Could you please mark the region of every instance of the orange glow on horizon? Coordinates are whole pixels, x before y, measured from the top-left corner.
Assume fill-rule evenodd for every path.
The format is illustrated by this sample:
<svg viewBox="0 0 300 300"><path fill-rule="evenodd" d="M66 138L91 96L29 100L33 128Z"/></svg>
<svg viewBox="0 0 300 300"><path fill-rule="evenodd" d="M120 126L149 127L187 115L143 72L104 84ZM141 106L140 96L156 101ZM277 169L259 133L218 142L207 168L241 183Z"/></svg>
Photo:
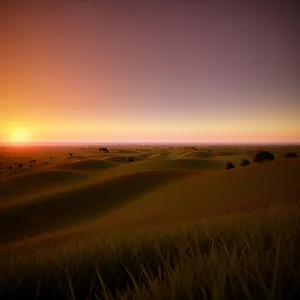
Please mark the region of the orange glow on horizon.
<svg viewBox="0 0 300 300"><path fill-rule="evenodd" d="M102 1L80 1L80 5L51 4L25 5L21 3L2 6L0 10L0 35L3 39L0 49L0 143L23 144L34 142L194 142L300 142L300 93L298 81L298 44L289 24L293 24L294 12L282 10L282 22L273 22L270 17L270 24L266 25L271 10L256 12L256 6L246 13L244 5L239 6L241 15L245 14L245 18L237 18L236 22L242 21L233 31L232 15L224 12L217 13L199 3L199 11L188 8L181 10L180 6L190 6L183 1L173 6L161 6L156 12L156 20L154 24L152 11L140 4L135 10L118 10L116 6L108 6ZM243 27L250 31L245 36ZM136 27L135 17L141 25Z"/></svg>

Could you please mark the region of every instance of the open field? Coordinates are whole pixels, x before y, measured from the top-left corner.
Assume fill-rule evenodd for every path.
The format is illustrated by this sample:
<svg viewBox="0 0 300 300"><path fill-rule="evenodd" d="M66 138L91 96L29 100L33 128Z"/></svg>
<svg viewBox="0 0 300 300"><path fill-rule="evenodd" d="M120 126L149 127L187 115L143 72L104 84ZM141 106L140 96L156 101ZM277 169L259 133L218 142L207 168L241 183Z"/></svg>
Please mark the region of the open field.
<svg viewBox="0 0 300 300"><path fill-rule="evenodd" d="M300 158L284 158L285 152L293 152L300 156L300 146L245 145L241 146L157 145L108 146L108 153L100 152L97 145L66 147L0 147L0 297L4 299L33 299L37 296L41 299L258 299L296 299L300 294L300 260L296 253L300 253ZM253 153L259 149L270 151L275 155L275 161L257 164L252 162ZM224 164L229 161L235 165L235 169L225 170ZM245 158L251 162L249 166L241 168L240 163Z"/></svg>

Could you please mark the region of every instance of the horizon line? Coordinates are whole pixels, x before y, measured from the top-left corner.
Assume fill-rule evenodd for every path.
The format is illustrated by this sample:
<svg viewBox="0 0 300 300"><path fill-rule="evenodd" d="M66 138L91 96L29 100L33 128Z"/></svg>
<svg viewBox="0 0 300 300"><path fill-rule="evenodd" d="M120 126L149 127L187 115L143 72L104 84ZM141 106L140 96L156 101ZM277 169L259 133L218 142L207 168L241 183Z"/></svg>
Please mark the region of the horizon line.
<svg viewBox="0 0 300 300"><path fill-rule="evenodd" d="M25 145L48 144L87 144L85 145L94 144L140 144L138 145L145 144L199 144L207 144L211 145L218 144L240 144L244 145L251 144L267 144L278 145L278 144L282 145L287 144L292 145L296 145L300 144L300 141L290 142L282 142L278 141L262 142L257 141L251 142L242 142L234 141L230 142L228 141L200 142L192 141L188 142L172 141L164 141L166 142L158 141L119 141L121 142L113 141L38 141L24 142L20 142L2 141L4 142L0 142L0 145L20 145L27 146Z"/></svg>

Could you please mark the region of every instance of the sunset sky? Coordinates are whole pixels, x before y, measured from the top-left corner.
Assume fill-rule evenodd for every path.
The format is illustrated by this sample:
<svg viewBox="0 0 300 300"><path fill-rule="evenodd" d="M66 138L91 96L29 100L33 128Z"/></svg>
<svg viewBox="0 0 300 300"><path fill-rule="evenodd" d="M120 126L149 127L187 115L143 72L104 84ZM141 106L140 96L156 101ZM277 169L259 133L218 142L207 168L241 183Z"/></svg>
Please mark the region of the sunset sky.
<svg viewBox="0 0 300 300"><path fill-rule="evenodd" d="M0 141L28 142L47 141L136 142L300 142L300 40L297 1L215 0L123 0L13 1L0 1Z"/></svg>

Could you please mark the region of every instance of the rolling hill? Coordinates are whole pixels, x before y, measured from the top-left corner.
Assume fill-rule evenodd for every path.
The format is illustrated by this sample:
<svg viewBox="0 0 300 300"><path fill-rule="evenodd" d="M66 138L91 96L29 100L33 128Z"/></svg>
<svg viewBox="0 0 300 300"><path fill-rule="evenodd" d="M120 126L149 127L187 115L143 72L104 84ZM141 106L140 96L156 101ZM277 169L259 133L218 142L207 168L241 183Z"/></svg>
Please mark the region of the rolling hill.
<svg viewBox="0 0 300 300"><path fill-rule="evenodd" d="M0 238L1 244L69 228L92 227L102 228L133 226L171 220L183 219L254 208L282 201L290 202L300 198L300 188L299 184L300 170L300 159L293 159L263 164L254 164L244 168L240 168L227 171L203 172L187 170L178 170L179 167L186 168L187 160L179 160L157 161L150 161L131 163L112 169L104 170L105 178L100 176L84 183L67 189L42 196L38 196L0 210ZM173 169L163 170L166 166ZM202 164L207 161L199 160ZM107 174L112 171L117 173Z"/></svg>

